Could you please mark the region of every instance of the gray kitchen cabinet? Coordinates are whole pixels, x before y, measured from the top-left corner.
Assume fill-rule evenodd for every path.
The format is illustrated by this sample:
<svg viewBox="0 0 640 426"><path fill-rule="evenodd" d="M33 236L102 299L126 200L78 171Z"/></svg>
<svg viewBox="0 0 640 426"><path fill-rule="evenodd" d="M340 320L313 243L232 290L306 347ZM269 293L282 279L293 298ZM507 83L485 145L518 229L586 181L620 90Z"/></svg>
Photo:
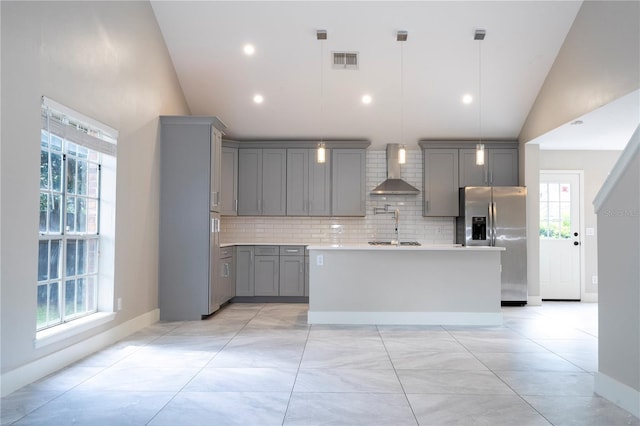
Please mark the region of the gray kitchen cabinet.
<svg viewBox="0 0 640 426"><path fill-rule="evenodd" d="M476 150L473 148L460 149L460 187L469 186L518 186L518 148L485 148L485 165L481 166L476 165Z"/></svg>
<svg viewBox="0 0 640 426"><path fill-rule="evenodd" d="M316 163L316 149L287 149L287 170L286 199L287 207L286 214L290 216L329 216L331 212L331 194L330 155L327 154L326 163Z"/></svg>
<svg viewBox="0 0 640 426"><path fill-rule="evenodd" d="M220 211L221 215L233 216L237 215L238 201L238 148L222 147L221 154L221 181L220 186L221 200Z"/></svg>
<svg viewBox="0 0 640 426"><path fill-rule="evenodd" d="M427 148L423 150L424 170L424 193L423 216L457 216L459 208L458 195L459 180L458 169L458 149Z"/></svg>
<svg viewBox="0 0 640 426"><path fill-rule="evenodd" d="M305 254L304 258L305 262L305 277L304 292L304 296L309 296L309 261L308 250L307 252L305 248Z"/></svg>
<svg viewBox="0 0 640 426"><path fill-rule="evenodd" d="M210 198L210 211L216 212L220 212L221 202L221 169L222 147L221 145L222 141L222 135L220 131L212 127L210 157L210 164L217 166L215 167L211 167L210 172L210 189L211 193Z"/></svg>
<svg viewBox="0 0 640 426"><path fill-rule="evenodd" d="M366 151L363 149L333 149L331 153L332 163L332 216L365 216L366 184L365 176L366 158Z"/></svg>
<svg viewBox="0 0 640 426"><path fill-rule="evenodd" d="M226 126L215 117L163 116L160 119L160 185L159 226L162 231L159 237L158 301L161 320L194 320L210 314L219 308L220 279L218 275L219 253L218 239L219 219L216 212L217 172L219 168L219 158L216 154L220 133Z"/></svg>
<svg viewBox="0 0 640 426"><path fill-rule="evenodd" d="M305 288L305 263L304 258L305 250L305 246L280 246L280 273L279 296L304 296Z"/></svg>
<svg viewBox="0 0 640 426"><path fill-rule="evenodd" d="M221 289L219 303L221 305L225 303L235 296L236 291L235 275L234 248L232 247L222 247L220 250L220 265Z"/></svg>
<svg viewBox="0 0 640 426"><path fill-rule="evenodd" d="M256 247L256 254L254 258L254 276L255 287L254 296L279 296L279 280L280 275L279 266L279 255L258 255L260 247Z"/></svg>
<svg viewBox="0 0 640 426"><path fill-rule="evenodd" d="M238 149L238 215L261 215L280 216L286 214L286 149Z"/></svg>
<svg viewBox="0 0 640 426"><path fill-rule="evenodd" d="M254 246L236 246L235 251L235 292L236 296L254 296L255 288L254 261Z"/></svg>

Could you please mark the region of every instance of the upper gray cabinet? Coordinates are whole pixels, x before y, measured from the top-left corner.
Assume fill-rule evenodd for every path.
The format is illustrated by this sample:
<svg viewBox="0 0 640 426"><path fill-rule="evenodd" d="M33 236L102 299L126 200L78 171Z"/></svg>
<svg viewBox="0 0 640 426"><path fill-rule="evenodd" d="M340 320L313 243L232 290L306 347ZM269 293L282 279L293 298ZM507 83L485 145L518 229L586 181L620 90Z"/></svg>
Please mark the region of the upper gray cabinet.
<svg viewBox="0 0 640 426"><path fill-rule="evenodd" d="M471 186L518 186L518 148L486 148L485 153L486 157L484 166L480 166L476 165L476 152L475 148L465 148L459 150L460 154L460 187Z"/></svg>
<svg viewBox="0 0 640 426"><path fill-rule="evenodd" d="M457 216L459 208L458 197L459 180L458 167L458 149L424 149L423 153L424 163L424 195L423 216Z"/></svg>
<svg viewBox="0 0 640 426"><path fill-rule="evenodd" d="M286 214L286 149L251 149L238 149L238 215L267 215L278 216Z"/></svg>
<svg viewBox="0 0 640 426"><path fill-rule="evenodd" d="M316 163L316 149L299 149L287 149L287 183L286 187L287 215L292 216L329 216L331 212L331 196L330 155L327 154L325 163Z"/></svg>
<svg viewBox="0 0 640 426"><path fill-rule="evenodd" d="M213 126L211 128L211 145L210 156L211 154L210 162L211 166L210 171L210 186L211 190L210 199L210 210L214 212L220 212L221 202L221 166L222 148L221 144L222 140L222 133Z"/></svg>
<svg viewBox="0 0 640 426"><path fill-rule="evenodd" d="M238 148L226 147L223 146L221 156L221 190L221 200L220 213L223 215L233 216L237 215L238 203Z"/></svg>
<svg viewBox="0 0 640 426"><path fill-rule="evenodd" d="M365 216L366 184L365 178L366 156L366 151L363 149L333 149L331 153L332 163L332 214L335 216Z"/></svg>

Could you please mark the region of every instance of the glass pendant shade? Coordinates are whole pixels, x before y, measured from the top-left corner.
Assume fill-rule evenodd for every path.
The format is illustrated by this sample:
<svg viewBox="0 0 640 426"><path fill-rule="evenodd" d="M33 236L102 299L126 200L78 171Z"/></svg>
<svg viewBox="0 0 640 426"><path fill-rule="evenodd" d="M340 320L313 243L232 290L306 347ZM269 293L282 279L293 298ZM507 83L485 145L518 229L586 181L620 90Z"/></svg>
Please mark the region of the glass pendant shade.
<svg viewBox="0 0 640 426"><path fill-rule="evenodd" d="M485 153L484 144L480 143L476 145L476 165L484 165L485 163Z"/></svg>

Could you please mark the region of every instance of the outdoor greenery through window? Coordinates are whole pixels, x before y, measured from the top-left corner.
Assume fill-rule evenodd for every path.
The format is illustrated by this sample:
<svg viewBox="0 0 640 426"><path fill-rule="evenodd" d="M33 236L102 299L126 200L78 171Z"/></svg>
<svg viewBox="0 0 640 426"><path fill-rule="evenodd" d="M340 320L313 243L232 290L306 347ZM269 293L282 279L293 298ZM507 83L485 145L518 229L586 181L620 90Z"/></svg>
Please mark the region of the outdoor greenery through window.
<svg viewBox="0 0 640 426"><path fill-rule="evenodd" d="M559 239L566 239L571 237L570 194L570 183L540 183L540 236L544 238Z"/></svg>
<svg viewBox="0 0 640 426"><path fill-rule="evenodd" d="M69 321L97 311L98 301L99 276L101 185L101 163L104 154L93 148L91 127L73 121L68 115L58 113L43 104L43 124L41 132L40 171L39 236L37 298L37 329L39 330Z"/></svg>

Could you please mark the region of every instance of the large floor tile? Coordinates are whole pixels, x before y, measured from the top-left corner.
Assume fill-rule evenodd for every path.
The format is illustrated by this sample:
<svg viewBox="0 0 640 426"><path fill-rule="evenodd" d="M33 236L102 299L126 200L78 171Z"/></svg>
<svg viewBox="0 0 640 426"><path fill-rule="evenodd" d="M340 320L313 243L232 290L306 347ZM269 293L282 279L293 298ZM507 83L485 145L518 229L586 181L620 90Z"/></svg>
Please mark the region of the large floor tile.
<svg viewBox="0 0 640 426"><path fill-rule="evenodd" d="M413 425L417 424L405 395L397 394L353 393L294 393L291 398L284 425L364 425L369 426L378 425L385 426L392 425L396 426Z"/></svg>
<svg viewBox="0 0 640 426"><path fill-rule="evenodd" d="M379 339L375 339L367 338L333 341L323 338L322 340L308 341L303 356L301 366L303 368L358 368L381 369L391 369L392 365L389 356L382 343Z"/></svg>
<svg viewBox="0 0 640 426"><path fill-rule="evenodd" d="M0 409L0 423L2 426L11 424L62 394L60 391L46 391L20 390L2 398Z"/></svg>
<svg viewBox="0 0 640 426"><path fill-rule="evenodd" d="M458 342L468 350L474 353L486 352L491 353L524 352L548 352L548 350L536 343L528 339L520 337L518 338L499 338L480 336L475 336L469 337L461 336L457 338Z"/></svg>
<svg viewBox="0 0 640 426"><path fill-rule="evenodd" d="M636 426L640 425L640 420L629 413L610 402L598 396L581 397L537 396L524 396L524 399L529 403L555 426Z"/></svg>
<svg viewBox="0 0 640 426"><path fill-rule="evenodd" d="M408 398L420 425L434 426L435 425L448 426L458 425L462 426L479 425L497 426L501 425L508 426L536 426L551 425L548 421L519 397L515 395L431 395L409 394Z"/></svg>
<svg viewBox="0 0 640 426"><path fill-rule="evenodd" d="M122 368L114 367L105 370L88 380L77 388L86 392L105 391L139 391L137 392L154 391L177 392L185 386L200 370L199 368L153 368L131 367Z"/></svg>
<svg viewBox="0 0 640 426"><path fill-rule="evenodd" d="M476 357L467 352L426 352L421 350L401 349L403 350L394 349L390 349L389 354L395 369L419 369L442 370L489 370Z"/></svg>
<svg viewBox="0 0 640 426"><path fill-rule="evenodd" d="M431 337L418 334L412 336L408 335L404 336L383 336L383 341L386 348L391 352L414 351L418 350L428 352L445 352L449 353L456 352L465 353L469 351L466 348L452 337Z"/></svg>
<svg viewBox="0 0 640 426"><path fill-rule="evenodd" d="M420 393L431 394L464 394L487 395L509 395L515 393L497 377L492 373L488 371L464 371L442 370L396 370L404 390L408 394L416 394Z"/></svg>
<svg viewBox="0 0 640 426"><path fill-rule="evenodd" d="M116 366L121 368L128 367L139 367L148 368L153 367L164 368L175 367L180 368L186 366L195 368L205 366L214 356L219 351L230 341L226 338L194 336L178 336L173 335L161 337L118 362Z"/></svg>
<svg viewBox="0 0 640 426"><path fill-rule="evenodd" d="M223 426L228 425L251 426L270 426L282 425L285 414L290 393L250 392L181 392L148 424L152 426Z"/></svg>
<svg viewBox="0 0 640 426"><path fill-rule="evenodd" d="M298 374L293 392L353 392L376 393L403 393L402 387L394 370L356 369L301 369Z"/></svg>
<svg viewBox="0 0 640 426"><path fill-rule="evenodd" d="M206 367L223 368L298 368L302 355L304 346L300 345L295 345L281 346L277 344L265 344L261 345L255 344L256 345L238 346L227 346L217 354L213 358Z"/></svg>
<svg viewBox="0 0 640 426"><path fill-rule="evenodd" d="M291 392L296 378L297 369L269 368L205 368L194 377L184 389L185 391L194 392Z"/></svg>
<svg viewBox="0 0 640 426"><path fill-rule="evenodd" d="M26 386L23 390L46 391L58 391L62 392L72 389L102 372L106 368L100 367L70 366L52 374L31 384Z"/></svg>
<svg viewBox="0 0 640 426"><path fill-rule="evenodd" d="M171 392L87 392L74 390L68 392L34 411L14 424L19 425L39 425L46 426L81 425L103 426L124 425L146 425L175 394Z"/></svg>
<svg viewBox="0 0 640 426"><path fill-rule="evenodd" d="M594 389L594 375L584 372L560 372L538 371L496 371L495 374L511 387L516 392L521 395L572 396L592 396Z"/></svg>

